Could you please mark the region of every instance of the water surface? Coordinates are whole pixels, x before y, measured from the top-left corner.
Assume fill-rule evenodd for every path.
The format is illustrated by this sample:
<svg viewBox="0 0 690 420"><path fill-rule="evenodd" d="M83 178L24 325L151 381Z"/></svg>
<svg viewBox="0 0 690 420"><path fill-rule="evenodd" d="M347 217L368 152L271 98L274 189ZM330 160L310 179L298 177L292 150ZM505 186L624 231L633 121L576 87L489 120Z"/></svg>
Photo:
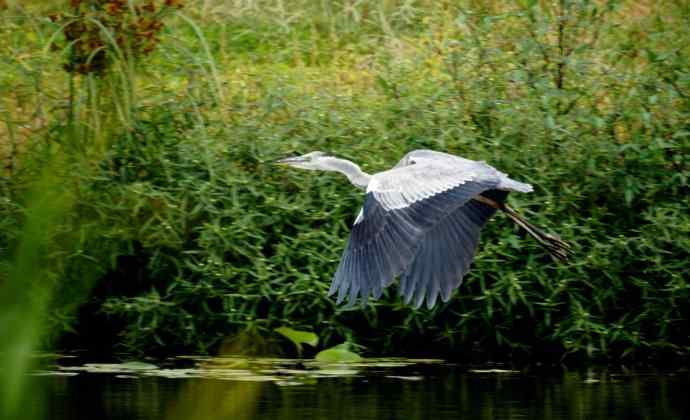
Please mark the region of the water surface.
<svg viewBox="0 0 690 420"><path fill-rule="evenodd" d="M154 364L147 363L66 365L51 367L34 373L49 395L46 409L47 418L58 420L77 419L354 419L424 419L447 418L492 419L690 419L690 374L687 370L673 372L627 371L619 368L551 371L547 373L530 370L518 371L499 366L472 367L448 364L433 360L373 359L354 364L321 364L311 361L270 359L218 358L178 358Z"/></svg>

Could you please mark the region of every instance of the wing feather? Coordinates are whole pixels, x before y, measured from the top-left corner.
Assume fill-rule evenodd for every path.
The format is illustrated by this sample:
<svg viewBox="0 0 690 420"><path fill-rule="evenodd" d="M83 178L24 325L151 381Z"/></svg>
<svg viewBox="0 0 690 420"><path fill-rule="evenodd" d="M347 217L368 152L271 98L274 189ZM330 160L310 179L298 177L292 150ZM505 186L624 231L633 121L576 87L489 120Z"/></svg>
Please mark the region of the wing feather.
<svg viewBox="0 0 690 420"><path fill-rule="evenodd" d="M495 213L496 209L483 204L477 201L468 201L434 226L431 230L427 231L421 240L419 248L410 266L401 276L401 282L407 284L409 288L400 290L401 294L406 302L411 302L418 307L426 300L427 308L434 307L439 294L444 302L448 301L453 290L459 287L465 274L469 271L471 262L476 252L481 229Z"/></svg>
<svg viewBox="0 0 690 420"><path fill-rule="evenodd" d="M462 184L455 188L410 204L405 208L386 210L371 192L366 196L362 219L354 225L331 287L329 294L338 293L338 304L347 298L351 305L361 297L365 302L369 295L380 296L384 287L390 285L395 277L403 273L413 260L425 232L434 227L440 220L477 194L493 186L494 184L470 181ZM403 283L402 288L417 291L425 288L416 278L411 282ZM442 265L443 260L437 258L437 265ZM417 299L423 299L423 293Z"/></svg>

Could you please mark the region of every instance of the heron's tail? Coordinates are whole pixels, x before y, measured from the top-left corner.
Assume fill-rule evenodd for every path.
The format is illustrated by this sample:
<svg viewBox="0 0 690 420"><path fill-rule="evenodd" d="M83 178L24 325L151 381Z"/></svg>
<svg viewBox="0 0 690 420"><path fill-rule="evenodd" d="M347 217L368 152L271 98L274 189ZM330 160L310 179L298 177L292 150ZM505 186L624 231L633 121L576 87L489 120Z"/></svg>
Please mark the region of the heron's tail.
<svg viewBox="0 0 690 420"><path fill-rule="evenodd" d="M571 246L562 240L558 236L549 234L538 228L526 220L515 211L504 203L501 208L511 219L533 237L556 259L560 261L565 261L574 254Z"/></svg>

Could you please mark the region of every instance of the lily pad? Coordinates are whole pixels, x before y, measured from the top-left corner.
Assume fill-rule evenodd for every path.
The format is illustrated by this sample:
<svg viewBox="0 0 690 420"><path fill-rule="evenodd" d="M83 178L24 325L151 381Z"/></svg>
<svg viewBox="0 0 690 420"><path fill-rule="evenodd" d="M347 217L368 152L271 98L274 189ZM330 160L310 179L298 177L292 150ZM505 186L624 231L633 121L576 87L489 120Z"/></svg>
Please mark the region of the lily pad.
<svg viewBox="0 0 690 420"><path fill-rule="evenodd" d="M158 369L156 365L140 362L129 362L125 363L88 363L81 366L57 367L61 371L81 371L91 373L125 373L150 371Z"/></svg>
<svg viewBox="0 0 690 420"><path fill-rule="evenodd" d="M421 376L411 376L391 375L386 375L386 378L403 380L408 381L422 381L424 378Z"/></svg>
<svg viewBox="0 0 690 420"><path fill-rule="evenodd" d="M521 372L516 370L502 369L471 369L468 371L472 373L485 374L517 374Z"/></svg>
<svg viewBox="0 0 690 420"><path fill-rule="evenodd" d="M348 348L350 347L348 343L343 343L322 351L318 353L315 357L316 360L320 362L331 363L358 362L362 360L362 357L358 354L353 352Z"/></svg>
<svg viewBox="0 0 690 420"><path fill-rule="evenodd" d="M132 362L128 362L120 364L120 368L128 370L147 370L158 369L158 366L148 363L136 361L130 361Z"/></svg>
<svg viewBox="0 0 690 420"><path fill-rule="evenodd" d="M32 376L75 376L79 374L78 372L72 372L52 371L39 370L31 373L29 374Z"/></svg>

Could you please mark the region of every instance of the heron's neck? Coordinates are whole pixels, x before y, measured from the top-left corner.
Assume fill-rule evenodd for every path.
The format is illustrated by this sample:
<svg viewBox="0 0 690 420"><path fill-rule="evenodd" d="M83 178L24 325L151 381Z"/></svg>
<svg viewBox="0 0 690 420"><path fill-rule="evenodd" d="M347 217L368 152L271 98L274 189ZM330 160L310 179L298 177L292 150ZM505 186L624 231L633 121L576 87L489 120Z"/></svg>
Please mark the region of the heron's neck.
<svg viewBox="0 0 690 420"><path fill-rule="evenodd" d="M328 159L328 169L344 174L349 179L352 184L361 189L366 190L370 180L371 176L361 170L359 166L352 162L344 159L334 158Z"/></svg>

